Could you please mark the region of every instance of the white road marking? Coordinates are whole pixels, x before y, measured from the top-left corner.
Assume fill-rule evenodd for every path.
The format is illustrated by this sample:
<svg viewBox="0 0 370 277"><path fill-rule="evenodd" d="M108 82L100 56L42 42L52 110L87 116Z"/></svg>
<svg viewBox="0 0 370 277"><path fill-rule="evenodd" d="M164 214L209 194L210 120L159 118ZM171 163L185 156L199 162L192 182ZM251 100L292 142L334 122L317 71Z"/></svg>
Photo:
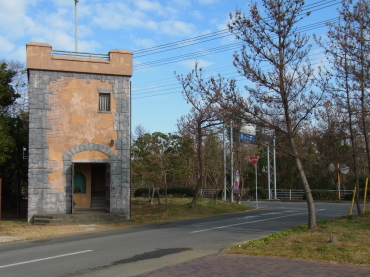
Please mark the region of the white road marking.
<svg viewBox="0 0 370 277"><path fill-rule="evenodd" d="M247 219L259 217L260 216L244 216L246 217L237 218L240 219Z"/></svg>
<svg viewBox="0 0 370 277"><path fill-rule="evenodd" d="M271 215L280 214L283 212L269 212L271 213L266 213L260 215Z"/></svg>
<svg viewBox="0 0 370 277"><path fill-rule="evenodd" d="M230 225L221 226L212 228L195 231L189 232L192 233L197 233L202 232L209 231L213 230L226 228L241 225L248 224L265 221L281 218L294 216L303 214L307 214L309 212L303 212L305 213L300 213L287 215L270 218L258 220L248 222L232 224ZM321 210L317 210L317 212L324 210L325 209L319 209Z"/></svg>
<svg viewBox="0 0 370 277"><path fill-rule="evenodd" d="M15 266L25 264L37 262L42 261L58 258L63 257L74 255L81 254L89 252L91 252L94 250L87 250L83 251L71 253L55 256L39 259L33 260L22 262L6 265L0 266L0 269L3 268Z"/></svg>

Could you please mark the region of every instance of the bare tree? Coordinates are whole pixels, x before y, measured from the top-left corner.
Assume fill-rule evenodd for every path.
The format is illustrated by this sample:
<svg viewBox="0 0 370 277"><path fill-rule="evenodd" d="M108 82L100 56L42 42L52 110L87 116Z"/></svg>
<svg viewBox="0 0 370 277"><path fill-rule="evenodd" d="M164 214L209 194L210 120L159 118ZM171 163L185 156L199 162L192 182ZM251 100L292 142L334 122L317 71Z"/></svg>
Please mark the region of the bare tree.
<svg viewBox="0 0 370 277"><path fill-rule="evenodd" d="M240 118L260 126L268 126L280 133L290 146L287 152L294 160L302 186L305 192L308 208L308 224L310 229L316 227L316 214L312 196L296 145L295 138L303 121L310 119L313 111L319 104L323 96L322 92L318 94L311 90L314 81L313 70L307 57L311 47L308 43L309 37L296 31L296 24L307 15L303 12L304 0L263 0L264 14L259 9L256 3L251 3L248 15L239 10L230 15L229 29L236 37L244 42L241 52L234 55L234 63L239 73L253 83L245 87L248 93L247 98L237 90L231 90L219 95L219 102L222 107L231 111Z"/></svg>
<svg viewBox="0 0 370 277"><path fill-rule="evenodd" d="M27 75L26 66L24 63L14 60L5 61L8 69L12 70L15 74L12 78L11 85L18 97L14 102L9 108L8 111L11 116L19 115L28 111L28 104Z"/></svg>
<svg viewBox="0 0 370 277"><path fill-rule="evenodd" d="M147 133L150 133L150 131L146 128L140 124L134 127L134 137L135 135L134 139L135 139L139 137L143 136Z"/></svg>
<svg viewBox="0 0 370 277"><path fill-rule="evenodd" d="M200 189L204 186L205 174L204 165L203 142L204 137L214 133L212 128L223 123L222 117L222 113L213 97L202 98L202 95L208 95L214 93L218 94L234 86L234 82L227 83L221 77L218 82L211 80L204 80L202 68L198 68L198 63L196 63L195 68L192 72L185 76L181 75L177 75L177 78L183 88L183 94L188 103L192 105L191 111L188 115L181 117L178 123L179 129L187 129L194 135L196 143L196 148L199 170L198 178L195 190L195 195L190 205L194 207L200 195Z"/></svg>
<svg viewBox="0 0 370 277"><path fill-rule="evenodd" d="M321 84L323 88L330 93L338 108L342 110L347 116L346 122L348 127L352 150L353 169L355 177L357 192L355 196L358 214L362 213L358 198L359 186L359 159L358 155L359 141L357 140L361 131L367 160L368 172L370 172L370 153L368 133L368 110L369 96L367 92L370 87L369 81L370 73L370 61L368 53L370 49L369 34L370 36L370 10L369 1L365 0L361 0L352 6L352 1L342 0L342 7L339 11L340 15L339 22L335 24L328 23L329 29L327 36L325 40L315 37L318 44L325 49L327 55L330 63L330 69L322 69L322 74L326 77Z"/></svg>

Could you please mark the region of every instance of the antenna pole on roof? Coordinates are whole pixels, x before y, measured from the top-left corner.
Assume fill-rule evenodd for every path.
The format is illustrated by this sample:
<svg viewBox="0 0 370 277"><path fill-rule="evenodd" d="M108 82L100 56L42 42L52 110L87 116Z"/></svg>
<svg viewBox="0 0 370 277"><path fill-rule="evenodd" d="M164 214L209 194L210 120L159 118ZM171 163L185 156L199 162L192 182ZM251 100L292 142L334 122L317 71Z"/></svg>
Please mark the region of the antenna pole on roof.
<svg viewBox="0 0 370 277"><path fill-rule="evenodd" d="M75 2L75 52L78 52L78 25L77 8L77 4L79 0L74 0Z"/></svg>

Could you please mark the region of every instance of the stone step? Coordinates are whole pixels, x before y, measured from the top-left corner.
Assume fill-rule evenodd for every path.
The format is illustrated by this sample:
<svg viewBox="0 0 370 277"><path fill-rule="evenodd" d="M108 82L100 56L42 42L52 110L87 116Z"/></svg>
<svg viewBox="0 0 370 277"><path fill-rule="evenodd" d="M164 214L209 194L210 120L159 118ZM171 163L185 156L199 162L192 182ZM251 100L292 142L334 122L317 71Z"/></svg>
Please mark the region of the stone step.
<svg viewBox="0 0 370 277"><path fill-rule="evenodd" d="M101 203L105 203L105 199L92 199L92 202Z"/></svg>

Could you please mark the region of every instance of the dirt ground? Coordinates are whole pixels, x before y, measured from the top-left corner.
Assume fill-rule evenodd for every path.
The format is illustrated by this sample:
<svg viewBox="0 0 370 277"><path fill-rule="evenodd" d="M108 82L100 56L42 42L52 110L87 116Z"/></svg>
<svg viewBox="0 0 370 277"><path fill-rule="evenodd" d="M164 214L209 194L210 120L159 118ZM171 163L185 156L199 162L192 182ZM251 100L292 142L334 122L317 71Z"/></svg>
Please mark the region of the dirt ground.
<svg viewBox="0 0 370 277"><path fill-rule="evenodd" d="M206 216L225 213L230 213L252 209L243 205L232 204L220 201L216 205L213 200L199 200L196 208L190 208L189 204L191 200L190 198L174 198L169 200L167 209L163 203L159 206L156 204L150 204L148 199L142 198L135 198L131 204L131 220L117 223L100 223L81 225L61 225L55 226L35 225L26 221L26 209L17 216L14 212L3 212L0 224L0 236L8 236L24 238L30 240L84 233L91 232L95 232L127 227L136 225L149 224L173 220Z"/></svg>
<svg viewBox="0 0 370 277"><path fill-rule="evenodd" d="M0 223L0 236L8 236L21 237L29 240L45 238L63 236L82 233L100 231L108 230L115 228L111 225L107 224L99 224L77 225L70 225L52 226L48 226L34 225L30 223L13 221L4 221Z"/></svg>

